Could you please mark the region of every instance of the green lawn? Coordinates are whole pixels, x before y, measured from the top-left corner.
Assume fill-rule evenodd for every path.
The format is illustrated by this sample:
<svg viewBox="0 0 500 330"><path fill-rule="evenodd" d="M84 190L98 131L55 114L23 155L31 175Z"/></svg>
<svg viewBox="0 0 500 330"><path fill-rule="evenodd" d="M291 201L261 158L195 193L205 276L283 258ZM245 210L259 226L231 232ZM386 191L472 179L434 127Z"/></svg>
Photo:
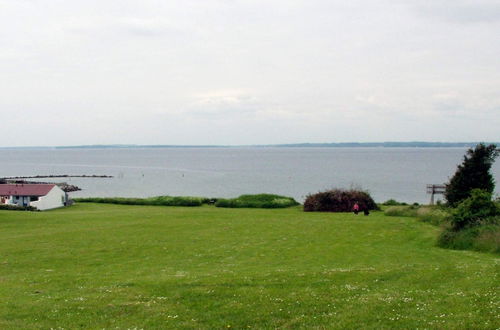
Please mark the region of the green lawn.
<svg viewBox="0 0 500 330"><path fill-rule="evenodd" d="M65 328L107 329L196 328L473 328L496 329L500 327L500 260L498 256L467 251L446 250L435 247L437 228L410 218L388 217L377 211L367 217L350 214L306 213L297 208L267 210L257 209L224 209L206 206L193 208L83 204L43 213L0 211L0 329Z"/></svg>

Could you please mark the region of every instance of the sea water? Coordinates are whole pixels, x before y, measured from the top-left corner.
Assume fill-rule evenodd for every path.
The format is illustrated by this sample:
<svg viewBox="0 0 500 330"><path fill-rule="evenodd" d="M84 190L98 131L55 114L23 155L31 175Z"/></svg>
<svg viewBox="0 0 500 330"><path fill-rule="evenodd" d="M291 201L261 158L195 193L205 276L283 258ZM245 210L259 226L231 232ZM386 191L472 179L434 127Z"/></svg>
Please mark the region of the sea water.
<svg viewBox="0 0 500 330"><path fill-rule="evenodd" d="M332 188L361 188L369 191L378 203L392 198L400 201L426 203L431 199L426 193L426 184L441 184L447 182L463 159L466 148L329 148L235 147L231 148L146 148L5 149L0 149L0 177L40 175L110 175L114 178L87 178L35 179L39 181L66 182L81 187L82 191L69 193L74 197L100 196L145 197L161 195L173 195L219 197L235 197L241 194L272 193L290 196L302 202L308 194ZM497 161L491 170L495 178L500 178L500 167Z"/></svg>

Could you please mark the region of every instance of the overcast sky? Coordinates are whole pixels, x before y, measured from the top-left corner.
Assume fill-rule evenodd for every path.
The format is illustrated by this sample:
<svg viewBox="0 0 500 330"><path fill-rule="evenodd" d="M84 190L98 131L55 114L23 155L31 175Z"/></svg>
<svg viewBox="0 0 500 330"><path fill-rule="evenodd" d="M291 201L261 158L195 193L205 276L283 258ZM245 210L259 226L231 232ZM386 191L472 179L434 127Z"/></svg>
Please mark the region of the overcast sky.
<svg viewBox="0 0 500 330"><path fill-rule="evenodd" d="M306 142L387 141L500 141L500 0L226 0L71 0L0 0L0 100L1 146L108 144L264 144Z"/></svg>

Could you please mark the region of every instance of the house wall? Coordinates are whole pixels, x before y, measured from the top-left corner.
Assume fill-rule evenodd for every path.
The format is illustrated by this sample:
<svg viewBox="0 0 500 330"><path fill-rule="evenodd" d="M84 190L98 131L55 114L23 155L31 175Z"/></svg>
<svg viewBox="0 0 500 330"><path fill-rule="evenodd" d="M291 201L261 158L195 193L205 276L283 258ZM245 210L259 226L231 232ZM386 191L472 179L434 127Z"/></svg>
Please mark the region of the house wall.
<svg viewBox="0 0 500 330"><path fill-rule="evenodd" d="M3 200L4 198L3 204L15 205L20 206L25 206L24 204L31 205L31 202L33 198L34 197L21 195L13 195L11 196L4 196ZM0 202L1 204L1 200Z"/></svg>
<svg viewBox="0 0 500 330"><path fill-rule="evenodd" d="M66 193L58 187L54 186L47 195L39 197L39 200L31 202L30 205L37 208L39 210L44 210L56 208L64 206L66 201Z"/></svg>
<svg viewBox="0 0 500 330"><path fill-rule="evenodd" d="M13 201L13 196L4 196L4 204L11 204L15 203Z"/></svg>
<svg viewBox="0 0 500 330"><path fill-rule="evenodd" d="M10 196L10 198L7 203L8 204L23 206L23 202L26 201L28 206L30 204L29 200L29 196L17 195L13 196ZM17 198L15 197L17 196Z"/></svg>

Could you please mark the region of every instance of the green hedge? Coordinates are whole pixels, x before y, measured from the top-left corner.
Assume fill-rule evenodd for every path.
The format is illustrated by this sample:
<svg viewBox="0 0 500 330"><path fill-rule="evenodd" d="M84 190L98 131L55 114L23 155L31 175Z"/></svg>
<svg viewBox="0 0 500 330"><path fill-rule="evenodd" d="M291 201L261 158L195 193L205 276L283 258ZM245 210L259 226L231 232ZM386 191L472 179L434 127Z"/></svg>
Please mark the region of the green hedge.
<svg viewBox="0 0 500 330"><path fill-rule="evenodd" d="M23 206L4 204L0 204L0 210L4 210L21 211L36 211L38 210L34 207L30 206Z"/></svg>
<svg viewBox="0 0 500 330"><path fill-rule="evenodd" d="M209 203L211 199L200 197L178 196L156 196L158 197L144 198L133 198L111 197L105 197L75 198L74 201L84 203L105 203L112 204L135 205L145 205L168 206L200 206L205 203Z"/></svg>
<svg viewBox="0 0 500 330"><path fill-rule="evenodd" d="M242 195L236 198L230 199L218 199L215 204L216 207L235 208L284 208L299 205L299 203L290 197L283 196L271 194L257 194L253 195Z"/></svg>
<svg viewBox="0 0 500 330"><path fill-rule="evenodd" d="M403 202L399 202L394 199L390 199L386 201L381 204L381 205L388 206L395 206L408 205L407 203Z"/></svg>

